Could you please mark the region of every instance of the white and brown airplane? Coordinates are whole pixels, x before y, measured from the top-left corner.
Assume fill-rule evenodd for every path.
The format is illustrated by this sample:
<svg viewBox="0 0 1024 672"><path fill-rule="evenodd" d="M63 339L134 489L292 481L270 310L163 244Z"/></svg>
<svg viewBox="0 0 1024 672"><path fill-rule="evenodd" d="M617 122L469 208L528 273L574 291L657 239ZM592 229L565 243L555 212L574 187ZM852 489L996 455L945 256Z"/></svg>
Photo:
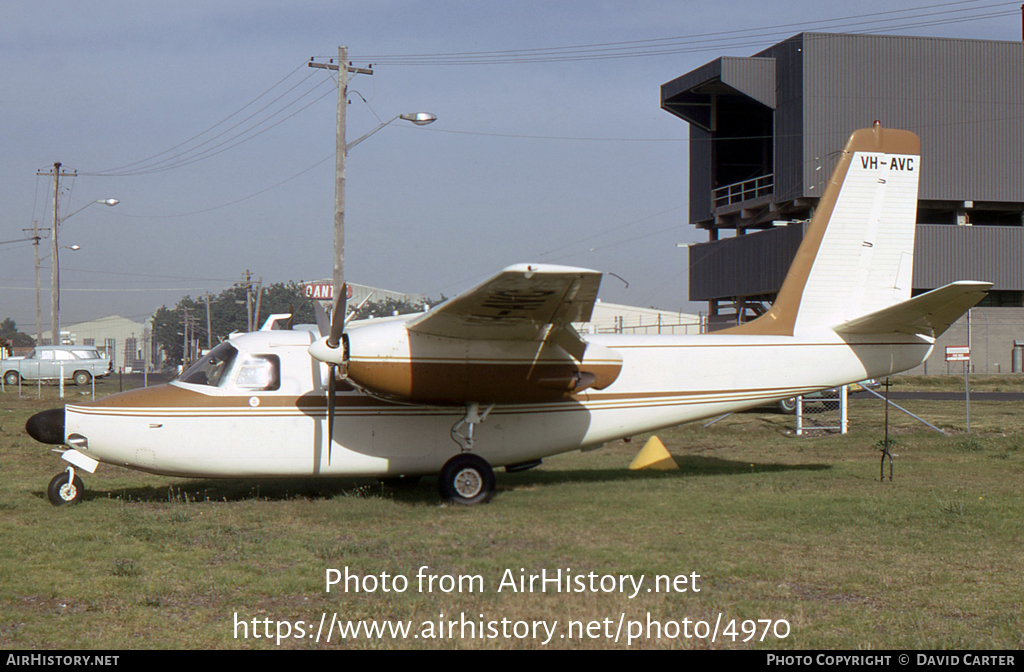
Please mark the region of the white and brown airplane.
<svg viewBox="0 0 1024 672"><path fill-rule="evenodd" d="M602 276L596 270L528 264L511 266L479 286L424 313L349 325L336 348L313 329L280 329L281 319L271 319L261 331L231 336L170 384L135 390L36 414L27 423L27 432L41 442L66 446L61 455L69 467L52 480L48 493L53 504L78 502L85 492L77 472L108 463L168 476L253 478L322 476L413 477L438 473L441 497L463 505L489 501L496 485L493 468L526 469L555 454L594 447L619 438L914 368L930 354L937 336L984 296L990 283L959 282L910 298L921 143L915 134L876 125L849 138L774 305L758 319L723 331L702 335L579 335L570 325L589 320Z"/></svg>

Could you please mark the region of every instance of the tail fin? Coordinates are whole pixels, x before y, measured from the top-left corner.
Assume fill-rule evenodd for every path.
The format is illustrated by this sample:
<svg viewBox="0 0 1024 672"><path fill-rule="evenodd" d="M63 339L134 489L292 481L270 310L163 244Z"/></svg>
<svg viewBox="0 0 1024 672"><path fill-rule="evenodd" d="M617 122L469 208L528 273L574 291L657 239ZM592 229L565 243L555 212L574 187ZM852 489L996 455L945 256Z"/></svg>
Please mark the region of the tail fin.
<svg viewBox="0 0 1024 672"><path fill-rule="evenodd" d="M848 141L836 166L774 304L765 314L750 322L718 333L792 335L796 332L839 325L910 299L920 156L919 136L907 131L883 128L877 124L872 128L855 131Z"/></svg>

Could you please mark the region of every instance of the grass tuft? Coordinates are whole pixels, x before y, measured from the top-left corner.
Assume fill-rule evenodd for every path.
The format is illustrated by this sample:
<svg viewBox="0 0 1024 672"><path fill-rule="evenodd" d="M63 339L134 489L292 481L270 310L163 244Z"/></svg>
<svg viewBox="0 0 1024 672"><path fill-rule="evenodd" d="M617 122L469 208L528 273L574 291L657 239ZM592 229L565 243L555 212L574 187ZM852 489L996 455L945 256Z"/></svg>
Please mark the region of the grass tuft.
<svg viewBox="0 0 1024 672"><path fill-rule="evenodd" d="M118 558L113 561L112 575L120 577L137 577L142 575L142 569L134 560L128 559L122 559Z"/></svg>

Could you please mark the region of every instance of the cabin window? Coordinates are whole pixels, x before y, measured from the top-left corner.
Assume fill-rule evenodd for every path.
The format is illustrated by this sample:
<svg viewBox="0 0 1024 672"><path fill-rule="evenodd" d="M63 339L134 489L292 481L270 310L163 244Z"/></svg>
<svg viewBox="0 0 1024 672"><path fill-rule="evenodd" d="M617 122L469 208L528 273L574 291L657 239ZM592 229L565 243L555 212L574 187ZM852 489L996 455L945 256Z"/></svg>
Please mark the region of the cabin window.
<svg viewBox="0 0 1024 672"><path fill-rule="evenodd" d="M244 355L236 365L238 371L235 381L236 387L246 390L261 391L272 391L280 388L280 361L277 355Z"/></svg>
<svg viewBox="0 0 1024 672"><path fill-rule="evenodd" d="M224 374L229 370L239 352L229 343L222 343L201 358L187 370L183 373L179 380L182 382L200 385L219 386L224 378Z"/></svg>

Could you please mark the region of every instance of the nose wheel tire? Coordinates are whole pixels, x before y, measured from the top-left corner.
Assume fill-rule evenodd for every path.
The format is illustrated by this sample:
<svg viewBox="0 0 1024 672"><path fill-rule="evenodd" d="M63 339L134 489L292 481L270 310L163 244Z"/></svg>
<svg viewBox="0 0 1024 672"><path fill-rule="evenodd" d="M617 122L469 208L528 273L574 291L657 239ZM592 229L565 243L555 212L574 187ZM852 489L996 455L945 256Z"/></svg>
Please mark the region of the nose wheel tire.
<svg viewBox="0 0 1024 672"><path fill-rule="evenodd" d="M50 501L54 506L58 506L76 504L81 501L84 495L85 491L84 485L80 477L76 475L69 479L69 472L62 472L53 478L50 482L47 491L48 497Z"/></svg>
<svg viewBox="0 0 1024 672"><path fill-rule="evenodd" d="M486 460L474 454L465 453L456 456L447 461L443 467L439 476L439 493L442 499L455 504L468 505L486 503L492 498L495 488L495 478L493 470Z"/></svg>

